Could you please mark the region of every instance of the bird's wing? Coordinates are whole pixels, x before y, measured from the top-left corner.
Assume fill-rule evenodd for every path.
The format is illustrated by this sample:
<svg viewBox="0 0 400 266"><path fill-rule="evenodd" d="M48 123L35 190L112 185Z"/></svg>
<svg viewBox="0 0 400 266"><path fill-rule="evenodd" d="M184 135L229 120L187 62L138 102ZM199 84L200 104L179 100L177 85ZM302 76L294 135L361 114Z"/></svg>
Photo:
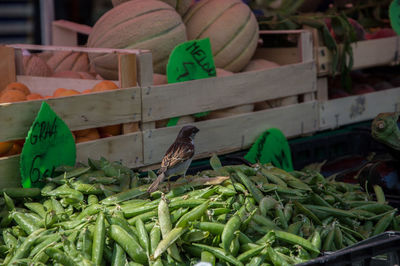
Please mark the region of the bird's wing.
<svg viewBox="0 0 400 266"><path fill-rule="evenodd" d="M164 172L169 168L171 168L191 158L194 154L194 146L192 143L180 142L174 142L167 151L163 158L161 163L161 167L159 173Z"/></svg>

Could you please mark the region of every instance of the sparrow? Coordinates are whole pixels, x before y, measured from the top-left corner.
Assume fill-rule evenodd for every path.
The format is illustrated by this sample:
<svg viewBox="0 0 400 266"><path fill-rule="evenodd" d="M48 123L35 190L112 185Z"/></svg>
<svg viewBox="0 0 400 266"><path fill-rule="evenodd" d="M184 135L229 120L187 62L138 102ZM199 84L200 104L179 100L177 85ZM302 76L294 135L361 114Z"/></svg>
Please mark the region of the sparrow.
<svg viewBox="0 0 400 266"><path fill-rule="evenodd" d="M165 154L162 160L157 179L151 184L147 191L148 193L152 193L158 189L159 184L167 178L181 174L185 177L186 172L190 165L195 151L194 140L195 135L199 132L198 128L194 126L189 125L183 127L179 132L177 137L173 143L168 149Z"/></svg>

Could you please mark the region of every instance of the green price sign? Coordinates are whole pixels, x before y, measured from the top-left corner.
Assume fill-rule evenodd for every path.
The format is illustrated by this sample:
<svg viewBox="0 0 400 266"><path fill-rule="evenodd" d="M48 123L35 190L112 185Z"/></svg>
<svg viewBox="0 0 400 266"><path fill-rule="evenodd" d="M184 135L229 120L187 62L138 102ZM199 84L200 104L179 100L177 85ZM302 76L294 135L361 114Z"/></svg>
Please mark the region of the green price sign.
<svg viewBox="0 0 400 266"><path fill-rule="evenodd" d="M187 81L206 78L215 77L216 75L216 70L209 38L204 38L204 39L188 41L181 44L175 47L170 56L167 66L167 77L168 83L174 83ZM167 126L173 126L178 123L179 117L169 119ZM193 115L196 117L201 117L206 115L210 112L203 112Z"/></svg>
<svg viewBox="0 0 400 266"><path fill-rule="evenodd" d="M67 165L74 166L76 158L76 148L73 136L67 125L57 115L46 102L43 102L36 118L28 133L20 158L20 167L22 182L22 186L26 188L33 187L41 187L45 184L43 179L54 176L55 168L61 165Z"/></svg>
<svg viewBox="0 0 400 266"><path fill-rule="evenodd" d="M216 71L209 38L204 39L188 41L175 47L170 56L167 66L167 77L168 83L173 83L186 81L207 78L216 76Z"/></svg>
<svg viewBox="0 0 400 266"><path fill-rule="evenodd" d="M400 2L399 0L395 0L390 4L389 11L389 16L392 28L393 28L398 35L400 35Z"/></svg>

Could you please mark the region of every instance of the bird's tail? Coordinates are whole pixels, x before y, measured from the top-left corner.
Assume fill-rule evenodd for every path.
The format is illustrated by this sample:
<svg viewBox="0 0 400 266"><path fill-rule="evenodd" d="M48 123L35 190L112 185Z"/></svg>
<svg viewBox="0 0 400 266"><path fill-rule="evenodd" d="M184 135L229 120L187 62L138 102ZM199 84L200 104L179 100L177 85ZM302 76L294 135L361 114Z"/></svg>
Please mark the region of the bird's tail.
<svg viewBox="0 0 400 266"><path fill-rule="evenodd" d="M151 193L157 190L159 185L165 178L165 174L163 171L152 184L151 184L147 190L148 193Z"/></svg>

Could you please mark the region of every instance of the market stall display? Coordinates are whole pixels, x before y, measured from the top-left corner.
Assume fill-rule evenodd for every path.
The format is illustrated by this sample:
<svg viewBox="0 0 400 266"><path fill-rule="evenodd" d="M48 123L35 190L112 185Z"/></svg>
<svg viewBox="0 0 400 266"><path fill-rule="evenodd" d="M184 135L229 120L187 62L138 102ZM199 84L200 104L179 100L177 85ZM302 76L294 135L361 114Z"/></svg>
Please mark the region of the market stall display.
<svg viewBox="0 0 400 266"><path fill-rule="evenodd" d="M388 12L390 1L326 1L201 0L197 1L117 0L90 26L62 20L53 22L53 46L14 44L0 46L0 157L0 265L192 265L205 261L213 265L316 265L327 262L342 262L347 258L367 257L371 261L384 252L394 252L383 259L391 264L396 258L400 218L394 196L400 184L399 153L399 120L400 93L397 24L391 28L390 20L397 11L395 1ZM69 137L70 147L76 147L76 164L58 166L51 174L41 175L34 189L26 181L21 189L20 159L26 138L41 106L54 111L53 115L65 122L64 129ZM338 127L374 120L368 129L369 142L385 146L385 154L376 154L366 146L356 162L335 157L337 147L323 143L307 150L306 145L290 157L289 141L321 132L320 141L325 142ZM157 176L153 170L159 168L166 150L186 124L200 132L190 142L189 164L198 159L207 159L207 169L189 168L185 178L167 176L149 190ZM234 151L249 152L240 158L240 164L222 163L218 157ZM359 145L337 138L338 145ZM378 248L377 243L388 244L388 249ZM335 161L326 163L323 153ZM24 171L23 180L33 180ZM202 75L197 75L195 67L201 67ZM272 161L257 161L264 156ZM358 130L351 136L358 140Z"/></svg>
<svg viewBox="0 0 400 266"><path fill-rule="evenodd" d="M361 192L360 186L335 181L333 177L327 180L316 171L311 169L289 173L267 164L250 167L245 165L232 165L222 166L217 157L213 156L210 162L213 170L207 170L174 183L171 191L164 193L157 191L148 196L146 189L154 173L150 172L148 178L140 178L134 172L120 164L104 160L89 160L86 166L58 168L58 177L46 179L47 184L41 189L3 189L2 210L3 243L1 257L6 265L13 263L61 263L71 265L90 265L103 262L110 264L132 262L145 265L154 264L161 265L204 261L241 265L266 262L285 265L301 263L319 256L320 252L334 251L354 244L391 228L398 230L398 210L386 204L384 194L379 194L378 201L374 201L367 193Z"/></svg>

